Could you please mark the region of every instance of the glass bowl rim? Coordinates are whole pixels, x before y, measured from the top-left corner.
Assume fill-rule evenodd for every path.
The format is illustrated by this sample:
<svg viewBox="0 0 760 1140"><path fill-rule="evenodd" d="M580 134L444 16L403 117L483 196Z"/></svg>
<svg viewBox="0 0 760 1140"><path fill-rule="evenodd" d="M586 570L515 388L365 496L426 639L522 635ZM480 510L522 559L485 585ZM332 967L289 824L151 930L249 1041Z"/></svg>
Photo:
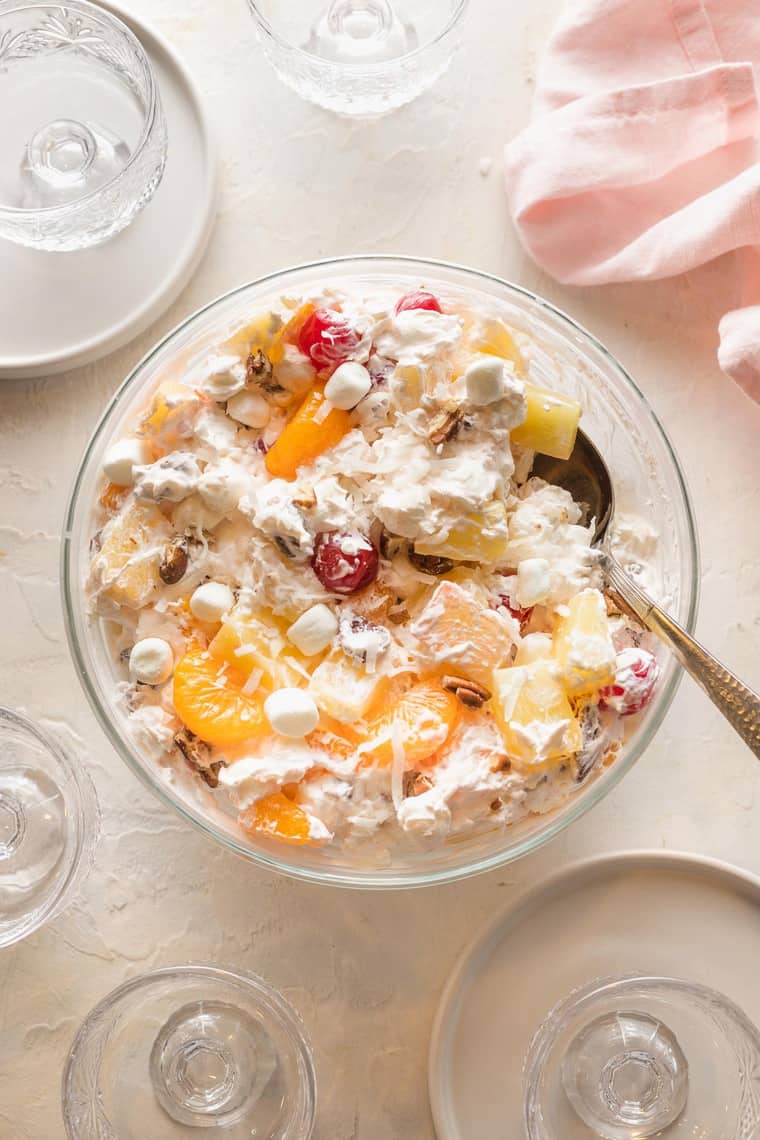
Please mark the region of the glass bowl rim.
<svg viewBox="0 0 760 1140"><path fill-rule="evenodd" d="M316 63L326 70L338 73L361 72L377 73L413 59L437 45L459 24L469 4L469 0L460 0L444 26L432 39L401 55L388 60L362 61L338 61L325 59L306 50L288 39L275 29L268 17L263 14L260 7L260 0L246 0L251 13L259 28L280 46L306 60Z"/></svg>
<svg viewBox="0 0 760 1140"><path fill-rule="evenodd" d="M125 177L144 151L147 143L160 117L161 104L152 67L146 51L137 36L120 16L107 8L102 8L88 0L63 0L58 5L46 0L31 3L24 0L0 0L0 17L23 11L70 8L86 15L95 22L117 32L128 41L137 58L146 80L148 97L141 134L125 166L104 183L80 197L64 203L46 207L25 208L0 205L0 216L15 219L29 220L36 217L48 219L57 215L64 215L95 200Z"/></svg>
<svg viewBox="0 0 760 1140"><path fill-rule="evenodd" d="M502 866L548 843L605 797L620 781L652 741L672 703L683 673L677 663L635 746L606 771L606 778L593 784L584 798L577 800L539 832L511 848L477 857L465 864L439 870L387 871L379 867L365 877L350 870L296 866L264 851L252 849L193 812L137 761L117 730L114 721L91 680L74 623L75 603L71 588L73 524L76 518L81 485L92 453L117 407L123 402L132 381L167 343L212 308L251 288L314 269L342 268L368 261L380 266L389 264L455 272L482 279L519 295L586 339L601 355L647 412L671 462L680 489L687 526L687 545L692 567L683 625L693 634L699 597L700 559L693 504L681 463L659 418L629 373L594 335L557 306L524 287L495 274L453 262L417 256L369 253L319 259L273 271L238 285L210 300L174 326L136 363L106 405L79 462L65 511L60 560L60 573L64 621L69 648L80 681L97 720L119 756L150 791L209 838L246 859L272 870L301 880L353 889L390 889L413 888L458 881Z"/></svg>
<svg viewBox="0 0 760 1140"><path fill-rule="evenodd" d="M258 1000L285 1030L294 1050L304 1065L303 1104L308 1129L304 1136L306 1140L312 1135L316 1119L318 1092L313 1047L300 1013L281 992L260 975L240 967L189 962L180 965L160 967L127 979L109 991L91 1007L77 1029L68 1051L61 1076L61 1099L64 1110L64 1125L68 1128L68 1117L66 1112L68 1088L79 1050L95 1022L124 997L162 980L204 978L245 987L255 992Z"/></svg>

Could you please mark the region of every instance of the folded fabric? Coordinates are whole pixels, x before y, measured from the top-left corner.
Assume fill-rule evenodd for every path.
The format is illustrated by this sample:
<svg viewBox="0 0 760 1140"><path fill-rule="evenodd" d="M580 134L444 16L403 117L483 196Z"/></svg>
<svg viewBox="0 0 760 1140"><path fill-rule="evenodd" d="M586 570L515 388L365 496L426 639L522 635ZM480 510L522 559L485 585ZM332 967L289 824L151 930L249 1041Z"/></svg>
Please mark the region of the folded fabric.
<svg viewBox="0 0 760 1140"><path fill-rule="evenodd" d="M720 321L719 365L757 401L760 397L760 0L569 0L549 43L539 74L532 123L506 146L506 182L515 225L531 257L560 282L582 285L659 278L683 272L735 250L736 294L725 302L732 308Z"/></svg>

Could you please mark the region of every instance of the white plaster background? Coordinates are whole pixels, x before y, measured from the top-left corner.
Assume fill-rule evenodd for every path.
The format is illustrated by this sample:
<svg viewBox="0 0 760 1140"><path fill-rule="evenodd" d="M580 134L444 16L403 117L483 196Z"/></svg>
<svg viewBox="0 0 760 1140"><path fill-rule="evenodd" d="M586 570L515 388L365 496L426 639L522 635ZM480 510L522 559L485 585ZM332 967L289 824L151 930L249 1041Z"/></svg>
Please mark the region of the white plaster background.
<svg viewBox="0 0 760 1140"><path fill-rule="evenodd" d="M688 679L684 682L658 738L636 767L605 801L546 849L504 870L459 884L416 892L366 894L306 886L265 873L214 847L153 800L116 757L96 725L76 680L63 637L57 581L59 532L67 491L82 449L110 393L155 339L215 294L265 272L324 255L376 251L438 256L498 272L550 297L598 335L632 372L672 434L694 494L703 554L700 636L751 682L760 683L757 649L760 548L759 411L720 373L715 362L717 317L731 304L730 262L662 284L581 290L558 287L525 258L509 225L499 170L501 145L527 118L537 57L558 8L557 0L535 0L528 15L518 0L472 0L463 54L433 92L391 117L369 125L341 121L303 103L276 81L262 57L244 0L132 0L133 12L154 22L179 48L206 94L222 157L222 190L216 231L196 277L170 311L132 344L101 362L51 380L0 384L0 695L62 734L93 774L102 804L102 835L93 872L77 903L45 929L0 956L0 1137L4 1140L60 1140L59 1073L73 1033L90 1007L123 979L154 967L196 960L245 966L263 974L299 1007L314 1042L320 1089L319 1140L432 1139L426 1089L427 1044L438 993L462 946L518 886L563 863L593 852L640 846L694 849L760 871L760 774L751 756ZM494 160L489 175L479 169L487 156Z"/></svg>

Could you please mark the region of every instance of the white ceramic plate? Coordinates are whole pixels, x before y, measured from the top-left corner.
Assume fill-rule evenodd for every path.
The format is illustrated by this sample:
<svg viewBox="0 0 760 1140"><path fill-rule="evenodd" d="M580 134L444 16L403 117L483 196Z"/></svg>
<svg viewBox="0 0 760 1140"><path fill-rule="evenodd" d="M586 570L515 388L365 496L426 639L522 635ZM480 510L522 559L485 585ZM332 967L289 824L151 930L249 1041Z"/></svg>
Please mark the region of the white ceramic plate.
<svg viewBox="0 0 760 1140"><path fill-rule="evenodd" d="M680 978L719 989L740 1006L754 1022L760 1023L758 967L760 960L760 879L729 865L687 854L646 851L599 857L574 865L519 897L469 948L453 973L441 998L431 1041L429 1079L431 1107L439 1140L518 1140L525 1135L522 1114L522 1063L533 1034L552 1007L573 989L597 977L636 972Z"/></svg>
<svg viewBox="0 0 760 1140"><path fill-rule="evenodd" d="M214 220L216 196L216 163L208 124L199 93L183 64L163 37L110 1L101 5L123 20L140 39L156 72L168 126L169 146L165 175L153 199L130 227L104 245L80 252L58 253L35 251L0 239L0 378L37 377L64 371L102 357L130 340L150 324L171 304L192 275L208 242Z"/></svg>

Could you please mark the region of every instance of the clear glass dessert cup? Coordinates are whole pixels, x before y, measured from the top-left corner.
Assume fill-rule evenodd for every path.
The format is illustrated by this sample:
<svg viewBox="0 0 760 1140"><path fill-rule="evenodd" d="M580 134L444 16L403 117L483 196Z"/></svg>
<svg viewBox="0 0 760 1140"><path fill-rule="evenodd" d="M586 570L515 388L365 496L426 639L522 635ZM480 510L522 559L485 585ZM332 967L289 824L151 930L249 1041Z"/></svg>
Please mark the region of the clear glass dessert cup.
<svg viewBox="0 0 760 1140"><path fill-rule="evenodd" d="M125 432L166 372L216 345L226 332L277 295L332 285L342 289L390 286L401 294L424 284L446 304L466 304L499 317L532 342L530 368L532 381L573 395L582 404L582 426L608 461L614 484L617 518L627 512L643 515L661 536L650 565L661 598L684 627L693 628L697 602L698 558L694 518L681 467L661 424L630 376L592 335L549 303L519 287L482 272L428 260L375 255L325 261L286 270L238 288L210 303L171 332L141 361L114 396L86 450L73 486L64 525L61 580L69 643L82 684L100 722L118 753L153 792L212 838L250 859L304 879L358 887L401 887L455 880L500 866L531 851L559 833L615 787L652 740L669 706L681 675L674 659L659 645L656 650L662 673L652 702L640 716L628 718L630 731L614 763L580 785L574 794L549 813L524 817L505 829L489 824L440 840L413 840L387 848L382 837L346 845L292 846L264 837L254 839L240 828L231 807L204 786L184 782L144 754L126 715L115 700L116 672L101 624L89 615L84 588L93 525L92 512L100 489L102 457L109 444Z"/></svg>
<svg viewBox="0 0 760 1140"><path fill-rule="evenodd" d="M538 1030L526 1055L524 1075L526 1135L531 1140L640 1140L653 1136L674 1139L699 1137L711 1140L752 1140L760 1127L760 1101L756 1089L760 1057L760 1033L743 1012L724 995L701 985L663 977L633 976L595 980L559 1003Z"/></svg>
<svg viewBox="0 0 760 1140"><path fill-rule="evenodd" d="M0 105L15 108L6 120L0 156L0 238L41 250L72 252L100 244L123 230L149 202L162 179L167 153L167 131L160 98L149 60L136 37L125 24L103 8L83 0L69 0L62 4L37 3L32 0L0 0Z"/></svg>
<svg viewBox="0 0 760 1140"><path fill-rule="evenodd" d="M11 709L0 707L0 948L8 946L30 935L62 910L72 898L86 874L98 830L98 812L94 789L85 771L73 761L62 745L36 724Z"/></svg>
<svg viewBox="0 0 760 1140"><path fill-rule="evenodd" d="M234 1140L308 1140L313 1131L316 1107L316 1081L311 1052L300 1018L283 997L255 975L195 965L161 969L128 981L106 996L86 1017L71 1047L62 1078L63 1117L67 1136L74 1140L168 1140L203 1135L206 1129Z"/></svg>
<svg viewBox="0 0 760 1140"><path fill-rule="evenodd" d="M330 110L347 115L378 115L408 103L433 84L445 72L459 43L462 20L468 0L337 0L248 0L265 54L281 80L305 99Z"/></svg>

